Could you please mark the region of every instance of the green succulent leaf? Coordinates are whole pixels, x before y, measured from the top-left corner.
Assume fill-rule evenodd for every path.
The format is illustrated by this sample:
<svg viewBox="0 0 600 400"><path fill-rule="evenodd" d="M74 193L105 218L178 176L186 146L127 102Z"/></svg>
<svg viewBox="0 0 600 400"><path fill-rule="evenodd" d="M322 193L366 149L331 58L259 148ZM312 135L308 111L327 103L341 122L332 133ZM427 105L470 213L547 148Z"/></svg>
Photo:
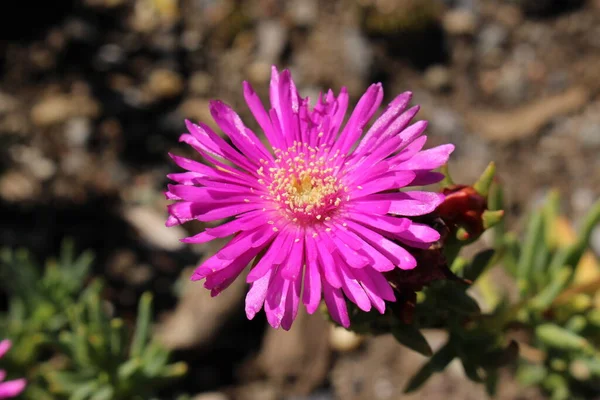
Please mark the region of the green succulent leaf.
<svg viewBox="0 0 600 400"><path fill-rule="evenodd" d="M415 351L423 355L428 357L433 354L432 350L423 334L419 330L418 328L413 325L399 323L392 326L392 333L394 337L398 342Z"/></svg>

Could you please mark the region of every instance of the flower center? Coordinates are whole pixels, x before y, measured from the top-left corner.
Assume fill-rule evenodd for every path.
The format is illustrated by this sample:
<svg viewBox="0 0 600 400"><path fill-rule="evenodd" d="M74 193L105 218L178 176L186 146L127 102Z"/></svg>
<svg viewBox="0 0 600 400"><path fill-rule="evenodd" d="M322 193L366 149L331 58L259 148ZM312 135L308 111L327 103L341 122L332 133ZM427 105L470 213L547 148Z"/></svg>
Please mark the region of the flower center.
<svg viewBox="0 0 600 400"><path fill-rule="evenodd" d="M337 174L340 167L333 162L338 155L329 153L329 149L324 147L318 148L313 148L304 143L296 143L285 151L275 150L276 159L274 165L268 169L268 176L271 182L267 182L270 199L279 203L279 210L295 222L306 223L329 219L331 215L340 205L347 189L338 181Z"/></svg>

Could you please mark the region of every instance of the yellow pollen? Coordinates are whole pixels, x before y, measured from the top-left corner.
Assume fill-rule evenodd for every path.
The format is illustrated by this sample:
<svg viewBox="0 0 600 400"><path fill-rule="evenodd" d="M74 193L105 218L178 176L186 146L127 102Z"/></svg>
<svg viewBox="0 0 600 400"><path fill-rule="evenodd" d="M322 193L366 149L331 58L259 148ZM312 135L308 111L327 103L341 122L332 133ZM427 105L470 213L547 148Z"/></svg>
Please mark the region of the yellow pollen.
<svg viewBox="0 0 600 400"><path fill-rule="evenodd" d="M285 214L294 222L307 222L306 218L320 220L325 217L328 221L328 215L336 209L342 202L340 194L349 190L338 179L339 166L330 164L340 151L330 155L326 146L314 148L305 143L294 142L286 151L275 149L276 158L270 166L260 167L257 173L266 178L257 180L269 189L269 199L279 203L278 209ZM267 176L263 175L268 172Z"/></svg>

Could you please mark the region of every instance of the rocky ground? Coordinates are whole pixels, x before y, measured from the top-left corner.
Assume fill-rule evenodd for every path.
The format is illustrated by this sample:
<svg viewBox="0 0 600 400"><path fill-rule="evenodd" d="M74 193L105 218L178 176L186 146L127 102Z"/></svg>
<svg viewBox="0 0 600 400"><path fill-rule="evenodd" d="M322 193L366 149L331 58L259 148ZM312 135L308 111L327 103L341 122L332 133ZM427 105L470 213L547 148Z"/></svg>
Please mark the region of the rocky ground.
<svg viewBox="0 0 600 400"><path fill-rule="evenodd" d="M420 363L420 357L398 347L391 338L359 340L333 329L318 316L301 315L290 334L266 329L263 317L247 322L242 311L244 284L235 285L214 300L202 288L185 283L190 268L216 245L188 247L177 240L202 226L190 224L184 228L164 228L166 173L175 170L166 153L188 151L177 143L185 117L210 123L208 99L219 98L235 106L253 127L241 95L241 82L248 79L266 100L270 64L291 68L301 93L314 98L322 88L347 86L355 101L372 81L382 81L388 98L404 90L414 91L414 102L422 105L421 118L429 120L430 145L452 141L457 147L450 166L456 180L470 182L493 159L506 186L512 224L552 186L563 191L565 210L576 220L600 194L600 1L516 0L334 0L330 1L304 0L72 0L43 13L28 13L35 1L25 0L20 11L2 14L5 19L27 21L4 35L0 47L0 244L27 247L40 257L55 254L63 237L74 237L80 248L91 248L97 253L96 273L109 279L109 296L123 316L133 313L139 294L148 289L158 294L159 334L193 369L178 389L193 393L211 391L197 400L236 399L333 399L393 399ZM458 365L432 380L415 398L482 398L484 390L466 382ZM519 391L507 376L499 398L533 398L535 394ZM443 342L433 331L431 341Z"/></svg>

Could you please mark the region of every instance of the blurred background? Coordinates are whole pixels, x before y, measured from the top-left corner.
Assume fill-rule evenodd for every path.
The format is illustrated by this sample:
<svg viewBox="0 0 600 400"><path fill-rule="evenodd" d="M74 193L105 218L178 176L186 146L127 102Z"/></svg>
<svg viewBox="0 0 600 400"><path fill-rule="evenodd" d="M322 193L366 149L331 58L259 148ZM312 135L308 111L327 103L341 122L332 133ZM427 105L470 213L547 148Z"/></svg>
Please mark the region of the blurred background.
<svg viewBox="0 0 600 400"><path fill-rule="evenodd" d="M383 82L387 102L403 90L414 92L413 104L421 104L420 118L429 120L429 146L450 142L457 146L450 165L455 181L471 183L491 160L497 162L499 176L507 189L509 223L519 228L519 216L538 202L551 187L563 192L565 211L576 221L600 194L600 0L293 0L60 0L48 7L24 0L12 11L3 11L0 47L0 247L27 248L37 261L57 255L64 238L72 238L78 251L91 250L95 255L91 276L105 280L104 298L114 306L114 313L128 321L134 318L139 298L144 291L153 291L157 338L174 351L172 359L188 362L189 373L164 392L202 393L197 400L344 399L394 400L424 358L400 347L390 336L363 340L332 329L322 317L301 314L290 333L267 329L263 314L248 322L242 309L246 286L241 280L213 300L200 283L187 284L191 268L223 243L194 246L183 245L179 239L203 228L200 223L166 229L165 174L178 170L166 153L194 156L178 139L186 118L211 124L207 101L218 98L232 105L252 128L257 127L243 101L241 82L248 79L266 102L271 65L290 68L301 94L315 99L321 89L348 87L354 102L371 82ZM419 393L401 398L483 399L484 389L466 381L459 366L433 378ZM536 398L539 394L521 390L507 375L498 398ZM600 254L600 233L597 228L591 245ZM444 340L433 333L428 338L434 347ZM1 293L0 306L5 310L8 296Z"/></svg>

